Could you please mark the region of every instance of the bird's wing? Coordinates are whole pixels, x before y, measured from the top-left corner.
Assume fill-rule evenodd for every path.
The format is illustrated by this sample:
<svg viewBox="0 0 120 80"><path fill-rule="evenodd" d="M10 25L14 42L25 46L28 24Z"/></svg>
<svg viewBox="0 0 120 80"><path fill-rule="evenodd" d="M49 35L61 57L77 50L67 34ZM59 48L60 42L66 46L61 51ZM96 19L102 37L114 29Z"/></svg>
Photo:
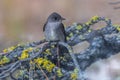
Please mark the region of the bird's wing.
<svg viewBox="0 0 120 80"><path fill-rule="evenodd" d="M43 27L43 31L44 33L45 29L47 23L45 23Z"/></svg>
<svg viewBox="0 0 120 80"><path fill-rule="evenodd" d="M61 23L60 25L62 30L65 37L65 43L66 41L66 34L65 29L63 24Z"/></svg>

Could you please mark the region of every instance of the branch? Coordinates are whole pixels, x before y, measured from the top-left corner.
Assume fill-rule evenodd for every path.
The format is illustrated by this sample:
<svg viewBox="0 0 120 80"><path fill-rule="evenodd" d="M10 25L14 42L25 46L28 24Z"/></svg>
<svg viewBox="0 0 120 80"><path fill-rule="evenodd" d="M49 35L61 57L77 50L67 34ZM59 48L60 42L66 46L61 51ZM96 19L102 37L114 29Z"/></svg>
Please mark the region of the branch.
<svg viewBox="0 0 120 80"><path fill-rule="evenodd" d="M58 57L57 52L57 46L56 48L57 43L56 42L52 42L50 43L45 40L43 40L25 44L21 44L11 48L5 50L5 54L0 55L0 79L3 79L7 77L7 76L11 76L11 78L13 78L12 73L22 68L23 73L17 78L15 79L29 79L29 77L33 77L30 79L39 79L43 80L47 78L44 76L43 76L42 72L43 70L45 75L46 74L49 80L53 80L53 75L56 79L60 80L64 80L71 79L75 80L77 79L88 80L83 74L86 69L87 68L96 61L100 60L101 59L106 59L113 55L118 54L119 51L120 53L120 26L118 25L113 25L110 19L109 19L102 17L94 16L87 22L82 24L76 23L66 28L66 32L67 42L68 43L58 42L58 46L60 46L60 51L59 58L56 57ZM72 47L79 43L83 43L81 42L86 41L90 44L88 48L85 50L76 54L73 53ZM103 28L96 30L92 30L90 27L95 24L99 22L102 21L106 23L106 26ZM35 65L33 66L29 66L31 60ZM57 63L58 59L61 66L57 66ZM32 73L29 74L29 69L32 69ZM41 67L42 71L38 69L40 69ZM34 73L37 75L32 75Z"/></svg>

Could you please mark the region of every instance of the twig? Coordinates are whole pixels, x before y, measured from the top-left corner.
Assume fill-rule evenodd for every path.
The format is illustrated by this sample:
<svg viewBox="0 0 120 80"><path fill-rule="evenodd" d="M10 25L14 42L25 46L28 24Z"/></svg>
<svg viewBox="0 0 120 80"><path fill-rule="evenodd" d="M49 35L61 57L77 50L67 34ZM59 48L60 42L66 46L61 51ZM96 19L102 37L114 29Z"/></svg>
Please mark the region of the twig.
<svg viewBox="0 0 120 80"><path fill-rule="evenodd" d="M38 66L43 74L45 76L46 80L49 80L48 76L46 74L42 69L40 66Z"/></svg>

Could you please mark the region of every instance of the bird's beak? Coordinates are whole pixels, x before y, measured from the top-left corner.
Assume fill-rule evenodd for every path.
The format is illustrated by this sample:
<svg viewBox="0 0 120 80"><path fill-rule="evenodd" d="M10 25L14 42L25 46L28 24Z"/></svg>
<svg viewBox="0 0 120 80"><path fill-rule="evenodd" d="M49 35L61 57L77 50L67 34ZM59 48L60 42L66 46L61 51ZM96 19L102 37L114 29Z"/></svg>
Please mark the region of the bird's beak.
<svg viewBox="0 0 120 80"><path fill-rule="evenodd" d="M62 20L66 20L66 19L62 17Z"/></svg>

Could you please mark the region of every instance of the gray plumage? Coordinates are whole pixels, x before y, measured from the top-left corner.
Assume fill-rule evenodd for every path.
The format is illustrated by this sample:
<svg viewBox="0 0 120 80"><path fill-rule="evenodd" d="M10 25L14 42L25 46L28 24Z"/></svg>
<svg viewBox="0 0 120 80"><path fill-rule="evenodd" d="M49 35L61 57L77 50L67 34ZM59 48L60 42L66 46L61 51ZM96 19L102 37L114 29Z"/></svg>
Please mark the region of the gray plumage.
<svg viewBox="0 0 120 80"><path fill-rule="evenodd" d="M55 13L53 13L48 17L47 21L44 26L43 29L45 36L46 40L49 41L60 41L65 42L66 40L65 31L63 23L62 25L62 20L66 20L63 18L59 15L60 14L53 12Z"/></svg>

